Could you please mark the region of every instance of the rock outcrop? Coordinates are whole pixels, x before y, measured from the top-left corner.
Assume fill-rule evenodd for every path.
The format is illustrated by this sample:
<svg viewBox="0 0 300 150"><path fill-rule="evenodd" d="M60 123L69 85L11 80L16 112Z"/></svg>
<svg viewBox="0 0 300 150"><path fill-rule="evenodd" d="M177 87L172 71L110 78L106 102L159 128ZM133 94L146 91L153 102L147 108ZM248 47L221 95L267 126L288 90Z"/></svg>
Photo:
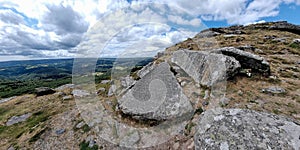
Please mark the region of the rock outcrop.
<svg viewBox="0 0 300 150"><path fill-rule="evenodd" d="M35 92L37 96L40 96L47 95L55 93L56 92L52 89L48 87L42 87L34 89L37 91Z"/></svg>
<svg viewBox="0 0 300 150"><path fill-rule="evenodd" d="M201 83L199 84L207 86L211 86L214 84L219 81L226 80L230 77L234 76L237 73L241 66L239 62L232 57L226 56L221 54L217 54L206 52L200 51L181 50L174 52L172 58L171 57L171 62L178 66L185 71L188 75L192 77L196 83Z"/></svg>
<svg viewBox="0 0 300 150"><path fill-rule="evenodd" d="M15 96L11 97L2 99L0 99L0 104L3 103L13 100L13 99L17 97Z"/></svg>
<svg viewBox="0 0 300 150"><path fill-rule="evenodd" d="M160 121L180 117L185 114L193 113L193 109L188 99L184 94L174 75L170 70L169 64L164 62L155 67L149 72L142 77L122 98L118 100L120 110L125 114L131 115L135 118L143 119L147 119Z"/></svg>
<svg viewBox="0 0 300 150"><path fill-rule="evenodd" d="M91 95L88 91L76 89L74 89L71 94L75 97L85 97Z"/></svg>
<svg viewBox="0 0 300 150"><path fill-rule="evenodd" d="M32 114L31 113L27 113L19 116L14 116L9 119L6 123L6 126L10 126L18 123L26 121Z"/></svg>
<svg viewBox="0 0 300 150"><path fill-rule="evenodd" d="M255 28L259 28L273 30L286 31L300 35L300 26L298 25L291 24L286 21L280 21L278 22L265 23L257 24L256 23Z"/></svg>
<svg viewBox="0 0 300 150"><path fill-rule="evenodd" d="M294 38L293 43L296 44L300 45L300 39L295 39Z"/></svg>
<svg viewBox="0 0 300 150"><path fill-rule="evenodd" d="M248 110L236 109L215 109L204 112L201 116L197 126L197 132L194 137L195 145L195 149L199 150L206 149L220 149L224 150L233 149L290 149L299 150L300 146L300 126L289 119L276 115Z"/></svg>
<svg viewBox="0 0 300 150"><path fill-rule="evenodd" d="M264 93L275 94L281 94L286 93L286 90L283 88L275 86L273 86L266 88L262 89L263 94Z"/></svg>
<svg viewBox="0 0 300 150"><path fill-rule="evenodd" d="M73 84L66 84L64 85L63 85L59 87L55 88L55 91L62 91L68 89L74 89L75 87L75 85Z"/></svg>
<svg viewBox="0 0 300 150"><path fill-rule="evenodd" d="M218 35L220 35L220 33L214 31L207 29L209 30L205 30L199 33L194 37L197 38L207 38L214 37Z"/></svg>
<svg viewBox="0 0 300 150"><path fill-rule="evenodd" d="M269 64L264 58L254 54L237 49L233 47L226 47L222 48L210 51L213 53L217 53L222 54L228 56L234 57L240 63L242 68L245 69L251 69L254 71L263 73L266 75L270 75L270 66Z"/></svg>

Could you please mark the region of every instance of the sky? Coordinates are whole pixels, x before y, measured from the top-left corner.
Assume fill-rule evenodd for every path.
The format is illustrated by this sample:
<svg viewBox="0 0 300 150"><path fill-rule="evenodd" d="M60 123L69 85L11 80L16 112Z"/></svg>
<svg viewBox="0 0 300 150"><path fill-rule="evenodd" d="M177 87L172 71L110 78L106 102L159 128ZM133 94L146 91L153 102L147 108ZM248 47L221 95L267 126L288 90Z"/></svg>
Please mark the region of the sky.
<svg viewBox="0 0 300 150"><path fill-rule="evenodd" d="M167 47L172 45L196 34L204 29L214 27L220 27L232 25L246 25L260 22L285 20L294 24L300 24L300 0L196 0L192 1L188 0L162 0L158 1L144 0L137 1L127 0L22 0L0 0L0 61L20 60L68 58L81 57L133 57L154 56L158 51L162 51Z"/></svg>

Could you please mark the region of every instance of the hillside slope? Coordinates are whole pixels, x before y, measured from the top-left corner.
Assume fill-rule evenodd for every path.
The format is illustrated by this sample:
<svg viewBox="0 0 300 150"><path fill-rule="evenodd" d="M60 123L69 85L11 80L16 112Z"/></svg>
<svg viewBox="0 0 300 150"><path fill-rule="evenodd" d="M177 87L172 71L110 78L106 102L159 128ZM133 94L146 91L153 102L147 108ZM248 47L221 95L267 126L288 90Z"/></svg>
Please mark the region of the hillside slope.
<svg viewBox="0 0 300 150"><path fill-rule="evenodd" d="M176 102L176 91L184 93L189 99L191 105L187 105L183 108L187 113L192 109L192 116L182 123L183 129L168 141L144 149L189 149L220 148L233 148L236 144L250 148L272 148L276 149L285 148L296 148L297 140L284 137L289 133L299 137L300 112L300 27L284 22L276 22L242 26L236 26L225 28L215 28L202 31L194 37L168 48L157 56L153 63L132 74L132 78L137 79L131 83L131 79L126 78L125 86L130 86L129 91L133 92L144 88L143 83L149 83L148 75L157 76L162 80L166 80L176 88L174 93L166 93ZM98 134L100 129L112 128L109 121L103 125L100 116L91 122L83 119L82 115L90 115L81 111L74 98L78 96L91 95L95 92L81 91L73 92L78 89L73 85L67 85L56 89L56 93L42 96L38 96L31 94L14 97L0 104L0 149L51 149L55 146L55 149L117 149L128 144L132 147L138 148L143 144L155 141L141 136L146 134L133 132L125 142L114 143L110 142L116 140L115 136L123 132L116 129L112 134L111 141L103 140ZM226 91L224 99L211 107L213 102L209 95L211 79L203 81L200 87L194 85L191 77L183 76L173 63L169 63L171 70L165 67L174 55L184 53L188 54L193 53L192 57L199 54L199 58L211 58L219 60L219 57L225 58L226 62L230 62L231 67L228 75L232 75L226 81ZM115 119L125 124L139 128L150 128L181 113L181 110L166 116L162 108L178 104L171 100L154 111L145 113L138 110L130 111L131 105L126 104L126 98L118 99L117 95L112 95L111 81L105 81L96 85L99 100L89 104L95 106L102 105L104 110ZM244 63L238 57L234 59L214 52L223 52L220 48L236 50L240 52L248 52L266 61L269 66L265 72ZM237 133L239 140L233 135L228 136L228 140L233 141L222 142L228 133ZM271 142L259 138L267 133L265 138ZM158 76L160 71L167 76ZM178 63L182 69L185 64ZM210 123L210 127L205 126L204 123ZM252 142L247 138L252 135ZM225 128L219 128L222 123ZM247 132L247 136L240 136ZM185 105L188 99L184 98ZM280 124L285 124L281 129ZM250 60L248 64L254 64ZM214 113L214 107L218 107ZM269 129L273 132L264 131ZM12 123L17 120L21 122ZM251 129L255 126L257 130ZM195 60L196 65L199 60ZM186 72L191 71L186 68Z"/></svg>

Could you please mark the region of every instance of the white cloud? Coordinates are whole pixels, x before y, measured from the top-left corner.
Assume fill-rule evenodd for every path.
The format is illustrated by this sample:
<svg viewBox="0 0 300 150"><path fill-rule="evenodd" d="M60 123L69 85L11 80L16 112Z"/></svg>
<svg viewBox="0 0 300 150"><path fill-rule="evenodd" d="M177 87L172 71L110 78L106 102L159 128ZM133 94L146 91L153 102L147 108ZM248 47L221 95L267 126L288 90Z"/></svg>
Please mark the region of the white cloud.
<svg viewBox="0 0 300 150"><path fill-rule="evenodd" d="M0 4L4 9L0 8L0 53L20 58L19 56L38 57L51 57L56 55L59 57L73 57L75 49L84 51L94 57L93 50L105 45L107 41L114 42L110 45L115 49L119 48L124 49L129 48L133 50L142 49L142 46L148 46L145 50L163 49L166 45L175 43L189 36L194 35L196 31L203 29L200 18L204 20L217 21L224 20L231 24L248 24L260 22L266 17L278 16L280 3L300 5L300 0L204 0L196 0L192 1L182 0L164 0L157 2L150 0L132 1L131 4L125 0L38 0L28 0L24 1L16 0L0 0ZM151 25L151 28L148 26L137 27L133 25L143 23ZM171 30L171 27L181 30L182 32ZM110 39L119 33L120 35L114 39ZM133 43L123 43L132 40L136 45ZM144 45L139 42L142 40L146 41ZM158 33L166 33L162 36ZM127 32L122 32L127 28ZM83 42L79 44L83 37ZM129 7L129 9L121 9Z"/></svg>
<svg viewBox="0 0 300 150"><path fill-rule="evenodd" d="M169 15L168 18L168 20L177 24L184 25L188 25L197 26L201 25L201 20L197 18L190 20L183 19L181 16Z"/></svg>

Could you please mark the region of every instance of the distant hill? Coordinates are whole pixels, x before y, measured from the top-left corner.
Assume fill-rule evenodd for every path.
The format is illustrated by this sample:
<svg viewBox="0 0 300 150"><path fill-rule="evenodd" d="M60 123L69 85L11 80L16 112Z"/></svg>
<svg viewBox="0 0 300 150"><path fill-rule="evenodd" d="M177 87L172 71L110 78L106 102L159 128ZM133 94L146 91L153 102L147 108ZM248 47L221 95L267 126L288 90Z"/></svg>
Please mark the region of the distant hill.
<svg viewBox="0 0 300 150"><path fill-rule="evenodd" d="M16 96L25 93L32 93L34 88L42 86L46 86L54 88L64 84L71 83L73 63L75 59L46 59L44 60L32 60L16 61L0 62L0 97L4 98L12 96ZM152 58L122 58L118 59L114 58L99 58L96 65L95 72L100 72L104 74L96 77L96 81L103 79L110 79L110 74L111 68L116 64L125 64L128 66L142 66L146 65L150 61L152 61Z"/></svg>

